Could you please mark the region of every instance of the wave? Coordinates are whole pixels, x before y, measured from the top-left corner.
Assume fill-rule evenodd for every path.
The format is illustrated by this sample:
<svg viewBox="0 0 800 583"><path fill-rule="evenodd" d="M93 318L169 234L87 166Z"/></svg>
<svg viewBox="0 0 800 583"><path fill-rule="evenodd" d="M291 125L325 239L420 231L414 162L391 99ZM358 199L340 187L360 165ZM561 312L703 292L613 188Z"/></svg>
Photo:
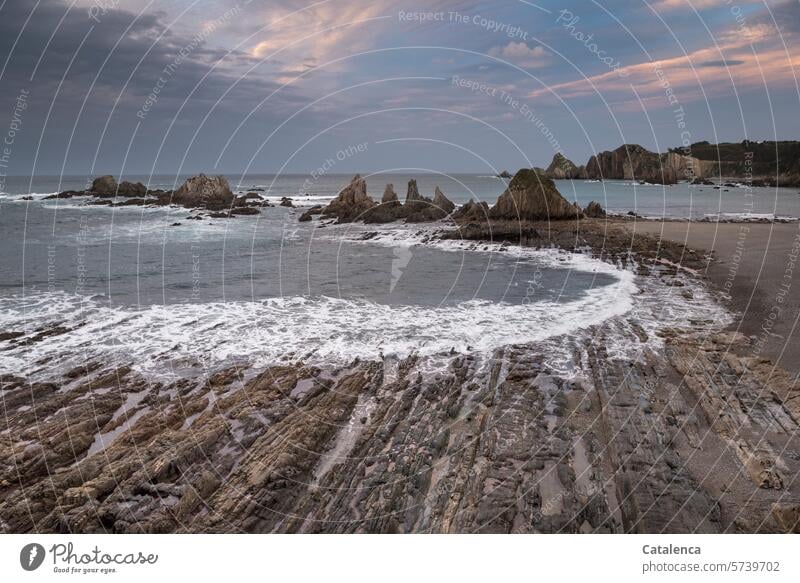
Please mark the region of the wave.
<svg viewBox="0 0 800 583"><path fill-rule="evenodd" d="M55 292L0 299L0 328L10 332L21 331L29 336L46 327L62 326L70 331L30 343L0 342L0 370L31 375L55 375L85 362L96 360L122 365L131 365L140 372L162 375L167 371L201 371L236 362L258 367L289 361L323 365L344 365L356 358L375 359L391 356L401 358L414 354L433 362L447 363L453 351L464 354L487 354L506 345L537 343L563 344L564 338L591 340L591 329L597 325L626 326L631 318L649 337L639 345L631 344L630 335L609 336L607 351L613 357L633 357L646 346L660 345L659 328L685 325L693 319L712 319L723 325L727 317L700 286L689 280L684 284L695 295L691 304L673 287L661 286L656 277L641 280L632 272L580 254L511 248L503 250L548 267L614 275L615 283L590 289L571 302L534 301L515 304L473 300L450 306L392 306L361 299L295 296L247 302L223 302L137 307L114 307L105 302ZM422 235L396 229L384 231L369 242L387 245L416 245ZM452 251L499 252L500 245L481 243L479 248L462 241L439 241L434 246Z"/></svg>

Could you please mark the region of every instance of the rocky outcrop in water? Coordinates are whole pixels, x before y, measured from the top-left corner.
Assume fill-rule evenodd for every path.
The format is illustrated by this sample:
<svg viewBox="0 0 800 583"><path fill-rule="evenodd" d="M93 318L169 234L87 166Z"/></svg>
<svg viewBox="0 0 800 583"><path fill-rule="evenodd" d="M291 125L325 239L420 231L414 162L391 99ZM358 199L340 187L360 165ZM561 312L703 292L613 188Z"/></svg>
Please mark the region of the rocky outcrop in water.
<svg viewBox="0 0 800 583"><path fill-rule="evenodd" d="M120 196L123 197L144 197L148 194L146 186L139 182L135 183L127 181L123 181L119 184L114 177L110 175L106 175L94 179L91 186L86 193L90 195L104 198Z"/></svg>
<svg viewBox="0 0 800 583"><path fill-rule="evenodd" d="M550 220L573 219L580 217L580 210L561 196L551 179L531 169L522 169L514 176L505 192L499 197L496 203L489 211L489 218L496 220Z"/></svg>
<svg viewBox="0 0 800 583"><path fill-rule="evenodd" d="M586 174L585 167L581 166L579 167L565 157L560 153L556 153L553 158L552 162L544 172L547 177L554 179L574 179L585 178Z"/></svg>
<svg viewBox="0 0 800 583"><path fill-rule="evenodd" d="M327 218L336 218L339 223L352 222L358 220L363 220L364 213L370 209L376 206L375 202L367 193L367 187L366 182L360 175L356 175L351 181L339 194L336 198L323 209L321 215Z"/></svg>
<svg viewBox="0 0 800 583"><path fill-rule="evenodd" d="M171 198L172 202L188 208L205 208L209 210L223 210L231 207L234 197L227 180L222 176L208 176L201 174L186 180L173 194Z"/></svg>
<svg viewBox="0 0 800 583"><path fill-rule="evenodd" d="M399 202L398 196L394 190L393 184L387 184L384 191L381 201L382 204L387 204L397 202Z"/></svg>
<svg viewBox="0 0 800 583"><path fill-rule="evenodd" d="M446 216L453 212L455 208L455 204L447 198L437 185L436 185L433 201L433 206L437 209L443 212Z"/></svg>

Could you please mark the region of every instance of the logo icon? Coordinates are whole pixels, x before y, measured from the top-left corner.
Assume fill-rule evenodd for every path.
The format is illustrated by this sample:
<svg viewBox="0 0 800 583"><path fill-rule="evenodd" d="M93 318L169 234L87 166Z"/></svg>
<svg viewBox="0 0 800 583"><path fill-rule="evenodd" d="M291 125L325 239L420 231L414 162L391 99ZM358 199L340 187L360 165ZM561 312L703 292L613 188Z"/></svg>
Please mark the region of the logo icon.
<svg viewBox="0 0 800 583"><path fill-rule="evenodd" d="M43 546L37 543L30 543L23 547L20 553L20 563L23 569L27 571L33 571L41 566L45 558L45 550Z"/></svg>

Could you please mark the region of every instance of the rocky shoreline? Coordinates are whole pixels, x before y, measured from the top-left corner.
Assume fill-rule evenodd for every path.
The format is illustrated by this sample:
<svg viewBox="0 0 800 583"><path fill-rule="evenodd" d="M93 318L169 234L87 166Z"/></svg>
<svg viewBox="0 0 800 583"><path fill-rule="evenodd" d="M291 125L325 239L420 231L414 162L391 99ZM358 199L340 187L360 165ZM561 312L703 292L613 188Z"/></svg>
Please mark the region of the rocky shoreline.
<svg viewBox="0 0 800 583"><path fill-rule="evenodd" d="M153 381L128 367L90 361L66 373L62 379L39 382L8 374L1 377L3 413L0 429L0 532L797 532L800 518L800 443L798 439L800 395L790 375L746 351L753 339L717 329L713 321L697 320L680 329L658 329L659 349L650 346L651 335L626 317L592 328L589 340L555 339L550 343L509 346L487 355L453 354L445 371L427 375L419 357L354 362L336 369L308 365L298 356L260 371L234 365L200 377ZM611 263L631 266L648 285L676 289L689 302L699 272L711 259L701 252L645 235L634 236L613 220L584 218L553 221L485 221L440 228L437 237L511 242L528 246L587 251ZM630 359L611 355L611 337L642 348ZM556 345L578 371L566 377L549 353ZM53 328L14 341L31 343L69 330ZM360 183L351 201L364 203Z"/></svg>

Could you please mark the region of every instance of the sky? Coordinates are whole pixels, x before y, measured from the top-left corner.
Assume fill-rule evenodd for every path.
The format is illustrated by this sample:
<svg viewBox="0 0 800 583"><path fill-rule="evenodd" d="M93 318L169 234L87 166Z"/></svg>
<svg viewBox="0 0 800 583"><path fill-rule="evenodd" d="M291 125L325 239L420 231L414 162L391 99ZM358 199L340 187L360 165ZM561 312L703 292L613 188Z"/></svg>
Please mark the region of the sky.
<svg viewBox="0 0 800 583"><path fill-rule="evenodd" d="M470 1L338 0L0 0L0 171L10 175L119 175L209 173L344 173L404 170L487 173L548 164L557 151L581 165L594 153L635 142L657 152L695 142L800 139L800 0L607 0L474 2Z"/></svg>

